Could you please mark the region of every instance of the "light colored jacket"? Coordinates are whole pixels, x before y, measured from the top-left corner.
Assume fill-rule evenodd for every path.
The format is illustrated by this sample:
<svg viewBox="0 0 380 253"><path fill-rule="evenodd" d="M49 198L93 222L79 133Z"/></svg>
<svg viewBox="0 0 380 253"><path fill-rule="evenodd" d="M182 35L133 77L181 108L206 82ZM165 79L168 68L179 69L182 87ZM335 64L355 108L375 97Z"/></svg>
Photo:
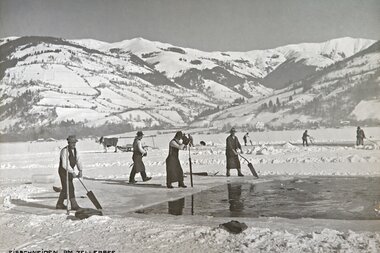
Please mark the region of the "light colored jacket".
<svg viewBox="0 0 380 253"><path fill-rule="evenodd" d="M69 173L73 173L75 172L73 168L71 168L69 160L69 157L68 146L67 146L61 150L60 155L60 165L63 169L68 170ZM78 171L82 171L82 166L79 154L76 151L76 166L78 170Z"/></svg>
<svg viewBox="0 0 380 253"><path fill-rule="evenodd" d="M133 145L133 150L135 154L137 152L144 156L147 152L143 147L142 145L142 141L137 138L135 138Z"/></svg>

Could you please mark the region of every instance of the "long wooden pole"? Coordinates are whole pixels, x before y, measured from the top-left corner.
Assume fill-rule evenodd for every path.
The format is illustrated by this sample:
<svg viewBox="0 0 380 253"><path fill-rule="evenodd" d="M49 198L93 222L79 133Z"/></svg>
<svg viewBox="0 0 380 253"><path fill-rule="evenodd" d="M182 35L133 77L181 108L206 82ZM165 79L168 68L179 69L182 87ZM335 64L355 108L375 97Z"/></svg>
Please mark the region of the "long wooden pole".
<svg viewBox="0 0 380 253"><path fill-rule="evenodd" d="M192 175L193 177L192 171L192 167L191 154L190 149L191 149L189 144L189 159L190 173L190 177L191 187L193 187L193 179Z"/></svg>
<svg viewBox="0 0 380 253"><path fill-rule="evenodd" d="M194 215L194 196L192 193L191 198L191 215Z"/></svg>
<svg viewBox="0 0 380 253"><path fill-rule="evenodd" d="M70 201L69 203L69 176L68 167L69 153L68 148L69 148L67 145L66 152L66 183L67 191L66 189L67 197L67 205L66 207L67 211L67 215L71 214L70 213L69 206Z"/></svg>

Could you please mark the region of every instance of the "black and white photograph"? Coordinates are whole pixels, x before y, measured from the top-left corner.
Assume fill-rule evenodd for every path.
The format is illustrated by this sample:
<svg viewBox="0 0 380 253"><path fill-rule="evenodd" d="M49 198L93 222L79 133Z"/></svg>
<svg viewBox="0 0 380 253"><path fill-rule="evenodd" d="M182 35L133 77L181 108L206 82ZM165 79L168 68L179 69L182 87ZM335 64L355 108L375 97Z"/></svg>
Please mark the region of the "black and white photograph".
<svg viewBox="0 0 380 253"><path fill-rule="evenodd" d="M380 253L380 0L0 0L0 253L72 253L203 252L207 253L254 252L323 252Z"/></svg>

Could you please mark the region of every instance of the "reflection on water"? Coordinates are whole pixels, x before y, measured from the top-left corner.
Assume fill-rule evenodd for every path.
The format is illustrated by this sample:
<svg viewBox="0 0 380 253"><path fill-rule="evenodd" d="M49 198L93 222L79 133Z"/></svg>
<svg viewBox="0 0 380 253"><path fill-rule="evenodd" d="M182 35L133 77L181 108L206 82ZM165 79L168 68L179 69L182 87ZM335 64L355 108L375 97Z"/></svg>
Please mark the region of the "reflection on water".
<svg viewBox="0 0 380 253"><path fill-rule="evenodd" d="M307 217L312 218L335 219L380 219L379 215L375 210L380 200L380 177L372 177L368 178L362 177L306 177L304 178L294 178L286 180L280 179L275 179L272 181L256 184L244 183L232 183L215 187L188 197L150 207L143 210L144 213L168 213L174 215L205 215L219 217L275 217L296 218Z"/></svg>
<svg viewBox="0 0 380 253"><path fill-rule="evenodd" d="M244 208L244 204L242 199L241 198L242 190L242 186L241 184L237 185L228 184L227 186L228 188L228 194L229 206L229 210L232 212L241 212Z"/></svg>
<svg viewBox="0 0 380 253"><path fill-rule="evenodd" d="M174 215L182 215L185 204L185 198L183 198L173 201L169 201L168 204L168 213Z"/></svg>

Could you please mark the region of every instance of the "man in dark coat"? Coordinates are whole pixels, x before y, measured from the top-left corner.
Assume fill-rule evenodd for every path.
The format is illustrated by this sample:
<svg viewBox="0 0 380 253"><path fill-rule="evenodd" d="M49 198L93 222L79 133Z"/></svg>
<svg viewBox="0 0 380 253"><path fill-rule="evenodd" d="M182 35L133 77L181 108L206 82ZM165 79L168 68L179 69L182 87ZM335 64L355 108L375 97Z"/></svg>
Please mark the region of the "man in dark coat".
<svg viewBox="0 0 380 253"><path fill-rule="evenodd" d="M249 134L250 133L246 133L243 137L244 144L246 147L248 139L249 137L248 138Z"/></svg>
<svg viewBox="0 0 380 253"><path fill-rule="evenodd" d="M188 142L189 147L194 147L194 143L193 138L190 134L188 134L189 144Z"/></svg>
<svg viewBox="0 0 380 253"><path fill-rule="evenodd" d="M239 149L242 152L241 146L238 139L235 135L236 131L233 127L230 131L230 135L227 137L226 142L226 149L227 169L226 176L229 177L230 175L230 169L237 169L238 173L238 176L244 176L241 172L241 167L239 159L237 150Z"/></svg>
<svg viewBox="0 0 380 253"><path fill-rule="evenodd" d="M171 140L169 144L169 154L166 160L167 186L167 188L173 188L172 183L174 182L178 182L178 186L184 188L188 187L184 184L184 182L183 171L178 156L179 150L182 150L186 148L186 145L182 144L182 139L183 135L181 131L178 131L175 135L174 139Z"/></svg>
<svg viewBox="0 0 380 253"><path fill-rule="evenodd" d="M77 155L76 144L77 140L75 134L67 137L68 145L60 151L60 156L58 173L61 181L62 189L60 192L59 198L56 205L56 209L64 209L68 208L64 205L64 201L67 197L67 184L69 189L69 196L72 210L77 210L81 208L77 203L75 197L75 191L73 183L73 178L78 177L82 177L82 167L80 161L78 153ZM77 175L74 169L76 167L79 172Z"/></svg>
<svg viewBox="0 0 380 253"><path fill-rule="evenodd" d="M141 141L143 137L143 133L142 131L138 131L134 140L133 145L133 154L132 159L134 163L131 172L130 171L129 183L133 184L136 183L135 179L135 174L140 172L142 179L144 182L148 181L152 179L151 177L147 177L145 170L145 166L142 160L143 156L147 156L147 152L142 146L142 145Z"/></svg>
<svg viewBox="0 0 380 253"><path fill-rule="evenodd" d="M356 144L359 145L364 145L364 139L365 137L364 130L359 127L361 126L358 126L357 129L357 133L356 138L357 136L357 140Z"/></svg>
<svg viewBox="0 0 380 253"><path fill-rule="evenodd" d="M302 136L303 146L305 146L305 143L307 147L308 145L308 136L309 138L308 132L306 129Z"/></svg>

